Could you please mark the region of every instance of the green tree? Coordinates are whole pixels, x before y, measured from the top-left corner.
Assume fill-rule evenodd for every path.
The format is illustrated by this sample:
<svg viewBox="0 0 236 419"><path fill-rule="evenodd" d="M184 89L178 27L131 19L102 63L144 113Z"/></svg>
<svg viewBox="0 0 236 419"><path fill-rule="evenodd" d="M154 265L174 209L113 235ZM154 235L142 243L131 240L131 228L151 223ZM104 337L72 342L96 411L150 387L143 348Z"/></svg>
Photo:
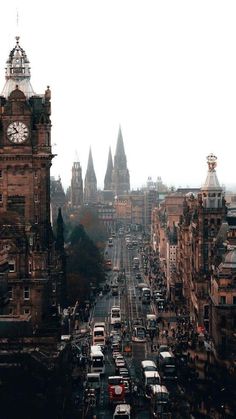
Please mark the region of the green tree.
<svg viewBox="0 0 236 419"><path fill-rule="evenodd" d="M99 219L97 213L95 209L87 206L82 206L78 211L73 213L66 224L65 229L65 233L66 241L68 240L75 226L79 224L83 225L86 232L90 238L95 243L98 248L103 249L105 248L105 244L107 240L108 236L107 232L103 224Z"/></svg>
<svg viewBox="0 0 236 419"><path fill-rule="evenodd" d="M70 303L74 303L77 299L82 300L87 299L91 290L91 287L98 288L101 282L104 278L104 262L101 253L90 238L88 236L82 224L75 226L70 236L70 243L68 247L67 274L68 272L68 291ZM72 294L72 289L74 290Z"/></svg>

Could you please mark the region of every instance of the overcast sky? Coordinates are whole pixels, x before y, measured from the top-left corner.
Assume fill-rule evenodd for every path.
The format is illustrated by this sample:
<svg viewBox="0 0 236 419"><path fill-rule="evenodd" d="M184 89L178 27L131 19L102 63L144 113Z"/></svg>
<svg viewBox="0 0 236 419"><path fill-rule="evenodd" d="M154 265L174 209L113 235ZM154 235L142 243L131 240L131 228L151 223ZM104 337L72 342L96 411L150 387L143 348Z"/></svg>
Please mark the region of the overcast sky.
<svg viewBox="0 0 236 419"><path fill-rule="evenodd" d="M15 45L15 35L20 34L20 44L26 52L31 64L31 82L36 93L43 94L48 84L52 91L52 135L53 151L58 155L53 161L51 173L56 177L60 175L65 188L70 182L72 165L77 153L85 176L89 149L91 145L98 186L103 187L109 145L114 155L119 125L121 124L132 188L144 185L149 175L155 180L160 175L165 184L179 186L200 186L204 181L207 173L206 156L212 152L218 157L217 175L221 184L235 184L236 116L236 1L146 0L78 0L56 1L8 0L1 9L0 42L0 91L5 83L5 64L10 51ZM19 12L19 24L17 30L16 17Z"/></svg>

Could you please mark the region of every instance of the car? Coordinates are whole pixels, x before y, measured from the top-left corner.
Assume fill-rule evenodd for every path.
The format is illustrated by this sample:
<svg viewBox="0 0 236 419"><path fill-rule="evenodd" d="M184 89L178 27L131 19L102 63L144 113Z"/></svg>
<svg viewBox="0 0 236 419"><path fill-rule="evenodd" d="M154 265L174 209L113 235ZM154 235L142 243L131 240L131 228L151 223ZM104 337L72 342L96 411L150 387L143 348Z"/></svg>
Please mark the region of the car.
<svg viewBox="0 0 236 419"><path fill-rule="evenodd" d="M161 344L163 345L160 345L157 351L158 356L161 352L168 352L170 351L170 347L167 345Z"/></svg>
<svg viewBox="0 0 236 419"><path fill-rule="evenodd" d="M136 275L136 279L141 279L142 277L140 273L137 273Z"/></svg>
<svg viewBox="0 0 236 419"><path fill-rule="evenodd" d="M116 266L113 267L113 272L119 272L119 268Z"/></svg>
<svg viewBox="0 0 236 419"><path fill-rule="evenodd" d="M119 370L119 375L123 376L123 378L130 378L130 375L128 369L125 367L120 367Z"/></svg>

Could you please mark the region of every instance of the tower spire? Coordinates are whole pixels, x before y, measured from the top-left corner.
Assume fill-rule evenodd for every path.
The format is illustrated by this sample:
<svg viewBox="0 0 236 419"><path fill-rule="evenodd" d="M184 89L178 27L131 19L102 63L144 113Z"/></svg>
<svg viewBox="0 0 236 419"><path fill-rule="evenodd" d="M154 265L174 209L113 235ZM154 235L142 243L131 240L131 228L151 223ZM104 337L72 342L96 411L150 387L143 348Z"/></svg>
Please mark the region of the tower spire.
<svg viewBox="0 0 236 419"><path fill-rule="evenodd" d="M86 174L84 184L84 202L87 203L93 203L97 202L97 181L93 163L93 159L92 154L91 147L90 147Z"/></svg>
<svg viewBox="0 0 236 419"><path fill-rule="evenodd" d="M104 181L104 190L111 190L112 188L112 179L113 163L111 151L111 147L109 147L108 160L107 164L107 168Z"/></svg>
<svg viewBox="0 0 236 419"><path fill-rule="evenodd" d="M112 174L112 188L116 195L120 195L128 193L130 189L130 179L129 172L127 166L127 162L124 147L123 137L122 134L121 127L119 126L118 136L117 141L116 150L114 158L114 166Z"/></svg>

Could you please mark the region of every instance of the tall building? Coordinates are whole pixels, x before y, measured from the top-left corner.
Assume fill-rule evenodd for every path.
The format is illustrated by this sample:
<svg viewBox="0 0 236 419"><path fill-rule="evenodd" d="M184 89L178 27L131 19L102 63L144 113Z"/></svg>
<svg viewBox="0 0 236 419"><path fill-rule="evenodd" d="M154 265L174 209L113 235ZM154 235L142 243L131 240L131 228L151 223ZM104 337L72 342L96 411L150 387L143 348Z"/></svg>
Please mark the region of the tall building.
<svg viewBox="0 0 236 419"><path fill-rule="evenodd" d="M79 161L77 161L73 163L72 169L71 188L70 190L71 194L70 199L72 209L73 208L77 208L83 204L83 188L82 169Z"/></svg>
<svg viewBox="0 0 236 419"><path fill-rule="evenodd" d="M89 204L96 203L97 201L97 181L93 163L92 153L90 147L89 154L87 168L86 174L84 182L84 203Z"/></svg>
<svg viewBox="0 0 236 419"><path fill-rule="evenodd" d="M114 158L114 167L112 173L112 188L116 196L123 195L129 193L130 189L130 180L129 171L127 167L127 161L124 148L124 144L121 129L119 126L118 138L117 141L116 150Z"/></svg>
<svg viewBox="0 0 236 419"><path fill-rule="evenodd" d="M104 181L104 190L112 190L112 181L113 163L111 151L111 148L109 148L108 160L107 164L107 168Z"/></svg>
<svg viewBox="0 0 236 419"><path fill-rule="evenodd" d="M16 44L10 53L6 66L6 81L0 97L0 245L1 249L0 264L7 263L5 274L8 283L9 295L8 314L17 316L29 315L32 326L38 329L49 315L52 301L52 294L53 238L50 220L50 169L53 156L51 148L51 123L50 119L51 109L50 101L51 95L49 86L43 95L36 95L30 83L30 71L29 62L25 52L19 44L19 37L16 37Z"/></svg>
<svg viewBox="0 0 236 419"><path fill-rule="evenodd" d="M183 213L179 226L178 238L179 242L178 269L178 273L183 282L183 293L189 307L191 317L195 320L198 325L204 327L209 331L209 292L211 277L212 267L214 260L214 252L215 242L222 225L226 217L226 208L223 190L219 183L215 169L217 159L212 153L207 157L208 171L206 180L197 197L192 194L187 194L184 204Z"/></svg>

